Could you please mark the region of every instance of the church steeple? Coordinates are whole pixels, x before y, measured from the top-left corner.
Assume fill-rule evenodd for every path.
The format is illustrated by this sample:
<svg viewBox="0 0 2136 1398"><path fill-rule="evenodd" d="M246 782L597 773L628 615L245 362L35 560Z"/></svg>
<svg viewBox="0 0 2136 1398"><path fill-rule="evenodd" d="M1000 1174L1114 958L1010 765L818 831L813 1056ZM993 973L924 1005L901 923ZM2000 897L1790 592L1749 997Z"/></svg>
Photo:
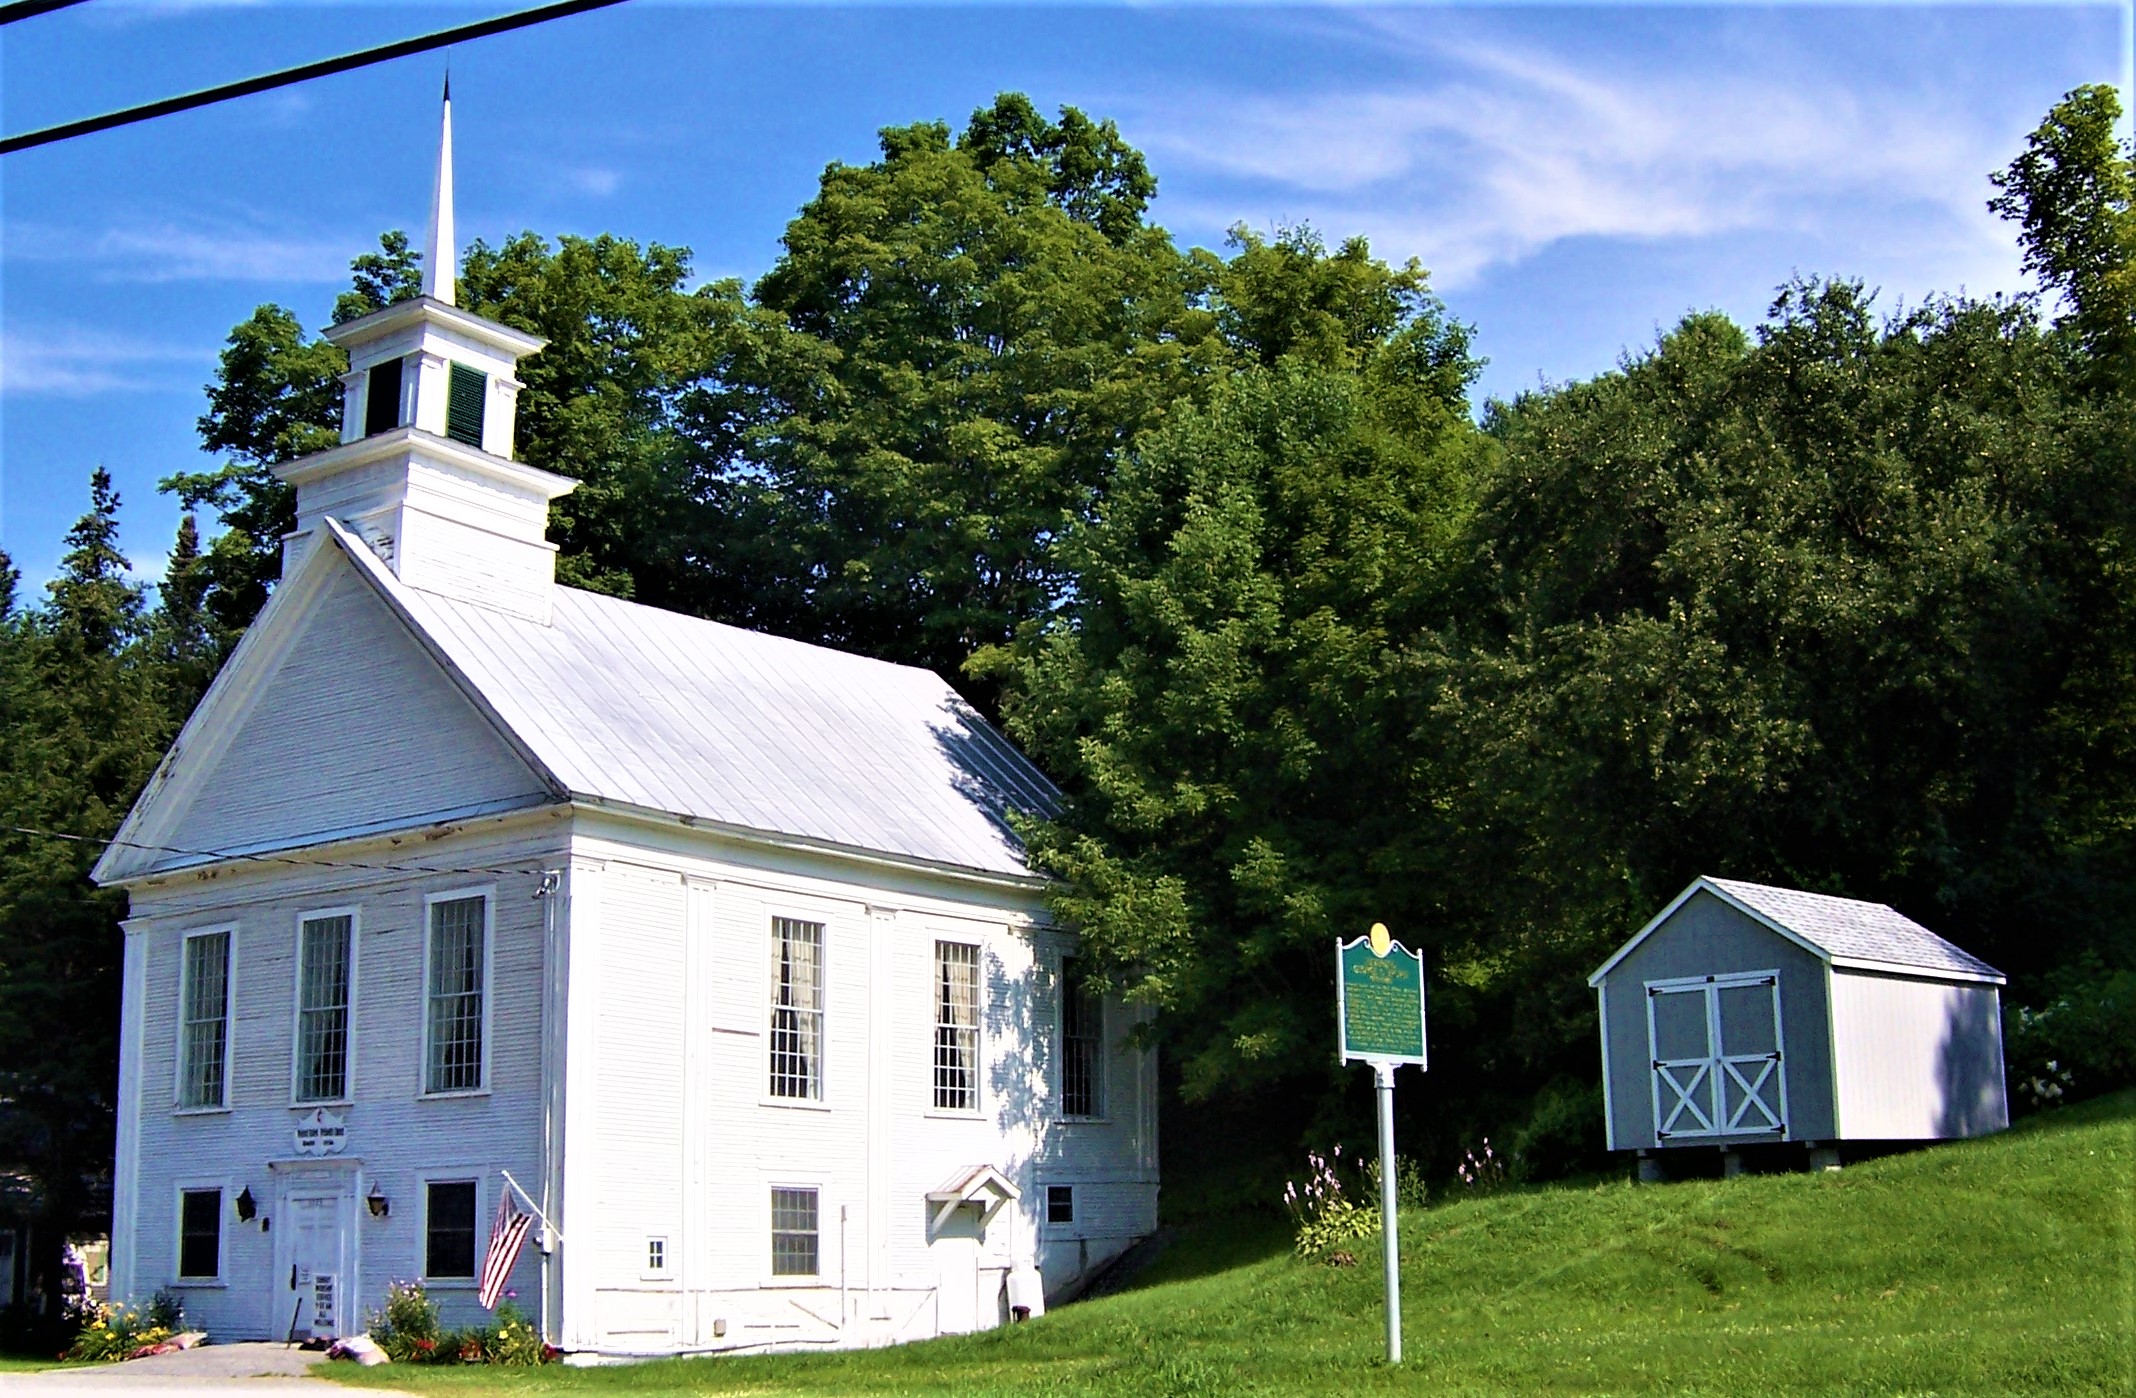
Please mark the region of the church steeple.
<svg viewBox="0 0 2136 1398"><path fill-rule="evenodd" d="M427 244L424 253L422 293L449 305L455 305L455 247L453 205L452 131L450 80L448 71L443 86L440 143Z"/></svg>
<svg viewBox="0 0 2136 1398"><path fill-rule="evenodd" d="M449 78L443 98L439 152L421 294L325 330L324 337L348 351L341 446L275 468L276 475L297 488L298 528L284 540L284 576L318 542L320 520L331 515L363 540L409 586L545 620L550 613L555 547L544 540L549 501L573 489L577 482L515 461L516 364L547 341L456 307L451 109Z"/></svg>

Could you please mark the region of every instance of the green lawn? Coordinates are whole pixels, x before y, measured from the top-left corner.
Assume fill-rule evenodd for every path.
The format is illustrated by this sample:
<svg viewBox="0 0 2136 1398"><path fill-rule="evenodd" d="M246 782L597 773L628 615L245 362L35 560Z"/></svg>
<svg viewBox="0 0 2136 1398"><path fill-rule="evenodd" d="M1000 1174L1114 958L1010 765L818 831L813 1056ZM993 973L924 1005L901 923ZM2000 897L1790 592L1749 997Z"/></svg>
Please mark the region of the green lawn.
<svg viewBox="0 0 2136 1398"><path fill-rule="evenodd" d="M496 1370L334 1366L339 1379L439 1393L574 1392L835 1395L1526 1393L2136 1393L2136 1201L2136 1092L2034 1119L2007 1135L1854 1165L1841 1174L1766 1176L1667 1185L1540 1188L1451 1203L1403 1216L1406 1365L1384 1366L1377 1253L1344 1270L1294 1261L1283 1229L1259 1222L1205 1226L1185 1234L1131 1290L1012 1329L873 1352L661 1362L601 1369Z"/></svg>

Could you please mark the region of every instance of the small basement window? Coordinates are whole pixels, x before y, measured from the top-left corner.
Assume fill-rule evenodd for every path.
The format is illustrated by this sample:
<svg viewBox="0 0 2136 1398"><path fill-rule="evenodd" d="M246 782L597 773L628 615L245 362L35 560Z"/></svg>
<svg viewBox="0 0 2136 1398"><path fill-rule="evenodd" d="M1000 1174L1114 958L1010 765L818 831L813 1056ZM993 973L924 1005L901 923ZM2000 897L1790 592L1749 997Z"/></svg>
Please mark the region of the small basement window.
<svg viewBox="0 0 2136 1398"><path fill-rule="evenodd" d="M394 358L374 366L368 371L363 435L370 436L388 431L400 425L404 359Z"/></svg>
<svg viewBox="0 0 2136 1398"><path fill-rule="evenodd" d="M481 371L456 363L449 365L449 376L445 435L449 438L478 448L482 445L487 378Z"/></svg>
<svg viewBox="0 0 2136 1398"><path fill-rule="evenodd" d="M1075 1222L1074 1189L1069 1185L1052 1185L1047 1187L1046 1220L1049 1224L1066 1224Z"/></svg>
<svg viewBox="0 0 2136 1398"><path fill-rule="evenodd" d="M771 1269L774 1276L815 1276L819 1274L818 1190L811 1188L773 1188L771 1192Z"/></svg>
<svg viewBox="0 0 2136 1398"><path fill-rule="evenodd" d="M178 1276L185 1280L214 1280L220 1278L220 1247L222 1232L222 1190L217 1189L184 1190L181 1196Z"/></svg>

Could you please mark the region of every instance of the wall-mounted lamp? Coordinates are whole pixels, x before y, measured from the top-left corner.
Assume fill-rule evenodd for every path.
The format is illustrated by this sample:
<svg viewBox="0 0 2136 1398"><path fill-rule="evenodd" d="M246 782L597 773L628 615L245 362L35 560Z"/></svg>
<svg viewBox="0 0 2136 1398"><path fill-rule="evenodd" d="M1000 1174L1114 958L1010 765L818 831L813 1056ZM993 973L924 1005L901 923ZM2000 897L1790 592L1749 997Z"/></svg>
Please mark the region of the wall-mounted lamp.
<svg viewBox="0 0 2136 1398"><path fill-rule="evenodd" d="M391 1208L390 1201L382 1192L379 1186L374 1182L365 1202L371 1217L383 1219L389 1217Z"/></svg>
<svg viewBox="0 0 2136 1398"><path fill-rule="evenodd" d="M251 1222L257 1215L257 1203L247 1185L235 1198L234 1205L238 1219L243 1222Z"/></svg>

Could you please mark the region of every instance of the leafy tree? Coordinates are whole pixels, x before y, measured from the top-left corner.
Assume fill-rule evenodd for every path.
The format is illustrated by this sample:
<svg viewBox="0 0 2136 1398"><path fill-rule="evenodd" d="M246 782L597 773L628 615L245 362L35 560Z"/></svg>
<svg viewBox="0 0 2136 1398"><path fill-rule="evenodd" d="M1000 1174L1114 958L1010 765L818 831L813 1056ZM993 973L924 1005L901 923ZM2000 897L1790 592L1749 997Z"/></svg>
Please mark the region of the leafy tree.
<svg viewBox="0 0 2136 1398"><path fill-rule="evenodd" d="M208 386L208 408L197 424L204 448L230 454L224 465L211 471L178 473L160 483L163 490L177 495L186 511L214 510L223 527L197 568L204 585L200 603L232 643L262 606L280 571L280 540L295 524L294 492L272 476L272 467L334 445L339 439L341 376L347 369L346 355L330 342L309 337L294 314L278 306L263 305L231 332L221 356L217 380Z"/></svg>
<svg viewBox="0 0 2136 1398"><path fill-rule="evenodd" d="M1114 128L1068 108L1048 123L1020 96L1006 95L974 115L960 139L938 122L884 130L876 164L827 168L816 196L788 228L781 260L754 288L755 305L778 321L736 322L748 332L697 406L703 421L726 425L720 474L760 480L789 560L776 579L818 639L955 674L970 653L1056 606L1065 580L1051 550L1062 529L1090 513L1126 443L1160 420L1198 372L1224 358L1205 300L1214 268L1180 253L1141 217L1154 181Z"/></svg>
<svg viewBox="0 0 2136 1398"><path fill-rule="evenodd" d="M2136 374L2136 154L2113 134L2122 109L2113 87L2100 84L2079 87L2051 110L2009 168L1990 177L2000 191L1989 207L2021 225L2026 268L2067 298L2071 310L2069 328L2103 374L2122 387Z"/></svg>
<svg viewBox="0 0 2136 1398"><path fill-rule="evenodd" d="M14 570L0 566L0 726L9 737L0 747L0 1167L27 1177L34 1185L38 1224L30 1271L50 1305L59 1298L60 1247L68 1233L100 1226L107 1215L117 1057L121 895L96 890L87 871L160 757L174 725L155 665L142 640L149 624L140 587L129 579L118 541L118 498L101 468L92 477L92 507L67 535L68 549L43 607L24 613L13 606Z"/></svg>
<svg viewBox="0 0 2136 1398"><path fill-rule="evenodd" d="M734 288L715 286L701 295L688 295L689 250L614 238L563 237L554 248L533 233L522 233L493 248L479 240L468 249L461 274L459 302L465 309L547 338L547 348L522 363L517 425L520 458L581 482L555 505L551 528L563 581L682 609L701 609L708 591L696 576L691 543L719 526L707 518L695 462L677 428L680 396L694 385L712 356L712 330L731 309Z"/></svg>
<svg viewBox="0 0 2136 1398"><path fill-rule="evenodd" d="M1094 519L1071 530L1062 554L1074 566L1074 591L1056 619L1027 627L1016 648L987 651L980 664L1011 677L1007 723L1074 798L1066 820L1030 832L1038 861L1066 879L1055 905L1082 930L1088 952L1137 999L1167 1011L1160 1023L1188 1098L1251 1092L1304 1073L1325 1088L1327 938L1382 915L1404 872L1386 858L1415 818L1404 644L1434 614L1445 550L1463 518L1479 446L1462 398L1472 371L1464 336L1420 296L1408 310L1370 330L1380 341L1328 356L1322 336L1300 336L1297 352L1228 377L1205 405L1182 409L1127 455Z"/></svg>
<svg viewBox="0 0 2136 1398"><path fill-rule="evenodd" d="M2128 563L2116 522L2128 500L2129 463L2086 452L2067 367L2023 305L1943 302L1880 326L1856 284L1792 285L1754 342L1719 317L1695 316L1622 371L1502 407L1491 426L1504 449L1469 528L1465 577L1439 633L1418 650L1431 686L1431 733L1459 778L1420 855L1446 892L1435 915L1450 932L1447 974L1492 996L1515 1030L1497 1050L1497 1068L1527 1091L1555 1072L1591 1077L1591 1013L1579 977L1697 873L1721 873L1888 901L2022 977L2125 926L2132 883L2127 819L2128 746L2093 682L2099 666L2125 664L2134 616L2113 579Z"/></svg>

